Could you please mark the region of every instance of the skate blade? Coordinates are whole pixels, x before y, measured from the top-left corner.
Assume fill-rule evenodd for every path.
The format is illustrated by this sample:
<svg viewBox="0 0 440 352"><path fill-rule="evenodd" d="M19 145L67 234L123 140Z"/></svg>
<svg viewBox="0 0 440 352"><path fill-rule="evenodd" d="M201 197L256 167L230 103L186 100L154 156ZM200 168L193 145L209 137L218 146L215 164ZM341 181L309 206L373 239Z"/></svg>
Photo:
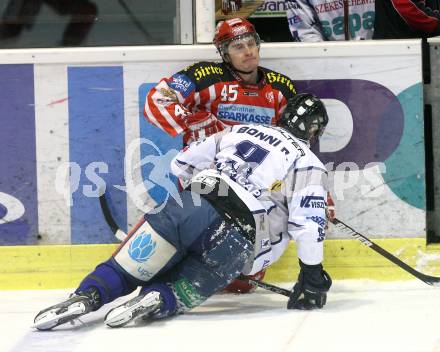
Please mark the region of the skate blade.
<svg viewBox="0 0 440 352"><path fill-rule="evenodd" d="M49 330L61 324L68 322L70 320L61 321L65 318L72 316L72 321L76 317L80 315L85 312L85 307L83 303L77 302L68 307L68 308L65 312L58 314L57 313L61 308L56 308L45 312L40 315L40 317L37 316L36 319L31 327L40 330Z"/></svg>
<svg viewBox="0 0 440 352"><path fill-rule="evenodd" d="M117 327L121 327L125 325L139 315L135 312L142 309L142 315L144 315L155 310L159 307L161 303L160 296L159 292L150 292L138 302L132 305L127 307L125 305L130 302L114 308L108 312L105 318L105 324L113 328Z"/></svg>

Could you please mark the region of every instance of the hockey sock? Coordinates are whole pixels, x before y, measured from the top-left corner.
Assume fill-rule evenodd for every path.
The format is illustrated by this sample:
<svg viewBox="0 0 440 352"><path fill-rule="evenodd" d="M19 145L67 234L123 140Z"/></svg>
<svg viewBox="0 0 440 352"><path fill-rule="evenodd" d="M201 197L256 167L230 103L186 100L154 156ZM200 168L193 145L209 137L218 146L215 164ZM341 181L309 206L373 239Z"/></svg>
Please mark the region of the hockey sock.
<svg viewBox="0 0 440 352"><path fill-rule="evenodd" d="M111 260L109 260L97 266L95 270L84 278L75 292L77 294L82 291L88 291L91 287L95 287L99 291L100 299L100 306L108 303L119 297L126 295L132 292L136 289L136 285L129 282L124 278L123 274L119 272L115 263Z"/></svg>

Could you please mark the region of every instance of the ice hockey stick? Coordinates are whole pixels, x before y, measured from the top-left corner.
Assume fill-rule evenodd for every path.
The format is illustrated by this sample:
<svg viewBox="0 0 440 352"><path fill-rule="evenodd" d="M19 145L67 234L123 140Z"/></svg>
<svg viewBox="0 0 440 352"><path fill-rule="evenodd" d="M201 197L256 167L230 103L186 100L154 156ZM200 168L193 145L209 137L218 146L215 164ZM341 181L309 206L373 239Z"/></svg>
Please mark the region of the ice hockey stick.
<svg viewBox="0 0 440 352"><path fill-rule="evenodd" d="M424 274L416 270L372 241L337 218L330 221L339 229L350 235L362 243L412 275L422 281L429 285L436 286L440 286L440 277L436 277ZM122 241L126 236L125 232L118 227L110 211L107 200L104 193L102 193L99 198L101 209L107 223L116 237ZM250 279L246 277L242 277L239 279L250 282L264 289L287 296L289 296L291 291L269 284L256 280Z"/></svg>
<svg viewBox="0 0 440 352"><path fill-rule="evenodd" d="M436 277L427 275L420 272L411 267L407 264L378 245L370 240L365 236L355 230L338 219L334 218L331 222L340 230L350 235L361 242L361 243L375 251L381 255L401 268L425 283L434 286L440 286L440 277Z"/></svg>
<svg viewBox="0 0 440 352"><path fill-rule="evenodd" d="M349 234L356 239L366 246L370 248L404 270L425 283L432 286L440 286L440 277L437 277L424 274L416 270L372 241L364 235L356 231L352 228L340 220L336 218L330 221L340 230L345 231L345 233ZM245 277L240 279L247 280L252 283L258 286L277 293L288 296L290 295L290 291L265 283Z"/></svg>

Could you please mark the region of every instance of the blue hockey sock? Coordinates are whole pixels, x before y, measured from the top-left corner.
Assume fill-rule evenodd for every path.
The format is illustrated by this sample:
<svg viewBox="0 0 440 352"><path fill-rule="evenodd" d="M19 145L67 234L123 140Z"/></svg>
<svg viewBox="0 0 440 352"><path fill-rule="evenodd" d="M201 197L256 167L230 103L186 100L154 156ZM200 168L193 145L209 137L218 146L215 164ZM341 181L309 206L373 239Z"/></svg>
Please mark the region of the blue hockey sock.
<svg viewBox="0 0 440 352"><path fill-rule="evenodd" d="M75 291L76 294L87 291L92 287L98 289L100 296L100 306L110 302L117 298L128 294L132 292L136 289L136 285L127 281L119 271L112 259L105 262L98 265L93 272L86 276Z"/></svg>

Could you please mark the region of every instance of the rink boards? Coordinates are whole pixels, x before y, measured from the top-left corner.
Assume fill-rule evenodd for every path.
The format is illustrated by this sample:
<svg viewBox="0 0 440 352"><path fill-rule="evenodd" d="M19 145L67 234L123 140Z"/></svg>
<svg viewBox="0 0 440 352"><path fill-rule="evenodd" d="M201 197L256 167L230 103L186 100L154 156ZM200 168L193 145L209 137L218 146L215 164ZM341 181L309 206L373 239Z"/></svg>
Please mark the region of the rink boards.
<svg viewBox="0 0 440 352"><path fill-rule="evenodd" d="M111 48L7 50L0 57L0 149L0 244L12 258L27 258L28 252L21 247L11 251L6 246L76 245L91 244L105 246L117 242L101 214L97 198L101 189L106 189L112 211L119 225L125 230L131 228L145 210L160 207L170 196L178 196L178 190L169 172L169 162L182 145L181 137L171 138L146 122L142 113L146 94L162 77L170 75L197 60L218 60L213 45L200 46L123 47ZM416 247L424 242L426 223L422 80L420 40L405 41L303 44L295 43L262 44L262 65L288 75L294 80L298 92L310 91L322 98L329 112L330 123L322 139L317 152L330 171L330 187L335 199L338 217L370 237L381 238L401 238L402 243L416 241ZM328 239L344 238L343 234L329 231Z"/></svg>
<svg viewBox="0 0 440 352"><path fill-rule="evenodd" d="M116 248L116 245L53 245L51 246L6 246L0 247L0 290L29 289L48 289L76 287L83 278L87 274L100 262L106 260ZM325 241L325 259L323 265L333 279L366 279L388 281L415 279L411 275L355 240L345 239L334 239ZM440 248L432 245L427 249L425 244L425 240L420 238L394 238L390 239L376 239L376 243L415 269L426 274L440 276ZM268 269L265 280L269 282L295 282L299 270L295 244L291 243L289 248L280 260Z"/></svg>
<svg viewBox="0 0 440 352"><path fill-rule="evenodd" d="M169 181L169 161L181 146L180 138L171 138L146 122L142 113L146 93L159 79L183 68L196 60L214 60L218 57L211 45L203 46L104 48L60 50L10 50L0 58L1 149L0 194L0 245L9 245L113 243L114 239L99 211L97 198L100 188L105 188L111 199L114 214L123 230L132 227L146 207L157 207L178 191L175 184ZM425 237L425 177L423 139L423 110L420 41L406 41L342 43L308 44L267 44L262 47L263 65L286 74L294 79L298 91L309 91L323 99L329 111L330 123L321 141L317 152L330 171L330 187L335 199L339 217L365 229L377 237ZM338 237L338 233L330 233L330 237Z"/></svg>

